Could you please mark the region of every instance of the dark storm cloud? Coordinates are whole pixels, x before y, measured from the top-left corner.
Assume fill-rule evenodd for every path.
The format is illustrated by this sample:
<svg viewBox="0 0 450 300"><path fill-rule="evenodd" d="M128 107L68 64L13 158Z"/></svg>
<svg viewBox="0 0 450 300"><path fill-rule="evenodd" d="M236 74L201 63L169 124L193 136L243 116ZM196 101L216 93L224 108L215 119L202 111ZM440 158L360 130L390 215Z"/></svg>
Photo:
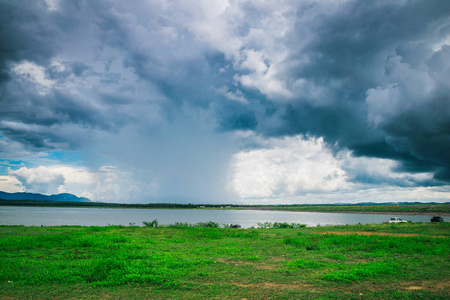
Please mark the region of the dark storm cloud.
<svg viewBox="0 0 450 300"><path fill-rule="evenodd" d="M11 79L9 68L13 64L24 60L46 65L57 49L58 29L48 17L45 4L37 1L26 1L22 2L10 1L0 1L0 20L1 24L0 35L0 61L1 83L0 116L2 121L0 133L14 141L38 148L44 147L46 135L32 130L26 126L12 126L18 122L24 122L30 124L41 124L45 126L58 121L54 114L48 111L47 99L39 98L35 91L28 93L23 91L23 86L8 83Z"/></svg>
<svg viewBox="0 0 450 300"><path fill-rule="evenodd" d="M27 149L36 151L57 150L75 150L89 142L91 133L100 130L113 132L131 120L127 115L121 113L112 106L120 102L125 103L129 102L124 95L111 95L90 91L90 95L83 94L85 79L100 77L106 80L114 74L96 74L88 64L75 60L60 61L55 65L52 60L60 54L69 42L78 38L79 30L85 18L91 17L89 6L78 2L59 2L59 11L50 11L45 3L40 1L0 1L0 20L1 24L0 35L0 69L1 74L0 89L1 96L0 101L0 135L7 136L7 140L21 143ZM92 52L97 45L89 44L84 49L87 53ZM69 91L67 85L79 85L76 90ZM13 70L18 66L22 68L21 73Z"/></svg>
<svg viewBox="0 0 450 300"><path fill-rule="evenodd" d="M165 97L167 101L161 105L161 112L168 120L173 121L180 112L180 107L186 104L208 110L213 104L217 122L217 130L222 131L245 130L252 130L256 128L257 121L252 107L248 107L240 103L229 100L216 92L223 86L232 84L234 75L240 72L230 67L232 63L221 53L198 42L192 33L183 29L179 31L177 39L167 49L167 45L160 45L157 37L149 33L150 38L146 41L147 47L142 46L128 27L137 25L121 21L121 16L109 14L102 14L99 22L102 29L110 33L105 42L124 51L123 63L125 67L131 68L140 79L155 84ZM155 31L161 26L165 26L167 21L163 16L154 15L155 28L150 28ZM252 95L252 91L248 91L247 95Z"/></svg>
<svg viewBox="0 0 450 300"><path fill-rule="evenodd" d="M218 118L218 122L219 124L218 129L222 131L241 130L252 130L256 129L257 121L254 112L250 110L246 107L238 103L230 103L221 109Z"/></svg>
<svg viewBox="0 0 450 300"><path fill-rule="evenodd" d="M349 87L353 86L358 89L366 89L372 87L382 74L384 63L388 55L399 48L407 49L416 46L417 41L427 40L427 43L436 42L449 34L448 13L450 6L448 1L437 0L433 1L408 1L404 2L392 1L349 1L333 14L329 16L323 16L310 25L314 29L315 38L302 52L292 56L293 61L306 56L310 58L312 62L297 70L297 76L304 76L319 83L326 83L335 78L341 80L348 80ZM413 60L420 60L424 58L416 55ZM302 32L301 22L297 31ZM292 38L296 39L294 31ZM308 10L302 13L308 14ZM441 28L445 24L447 28ZM301 43L301 39L296 42Z"/></svg>
<svg viewBox="0 0 450 300"><path fill-rule="evenodd" d="M57 33L56 28L48 20L45 16L45 6L42 2L34 1L25 1L21 2L13 1L1 1L0 6L0 75L0 79L3 81L9 78L7 70L7 63L24 59L35 61L44 62L48 60L54 52L55 42L54 38Z"/></svg>
<svg viewBox="0 0 450 300"><path fill-rule="evenodd" d="M404 163L404 170L413 171L439 171L439 174L447 174L450 167L450 123L448 83L449 75L448 63L444 66L438 63L449 57L446 53L446 46L433 54L432 45L448 36L450 27L450 2L446 1L350 1L330 15L324 15L308 24L315 37L297 53L295 45L301 45L305 23L300 22L292 33L290 42L292 53L288 61L294 67L290 68L291 80L306 79L317 87L327 91L328 99L309 99L308 95L297 94L299 101L288 106L284 111L283 123L278 134L307 133L325 137L327 141L354 150L355 155L395 159ZM399 106L391 108L392 115L384 115L381 123L375 125L368 121L368 115L372 113L367 105L368 90L387 85L386 80L389 84L399 86ZM399 56L402 64L406 65L404 72L424 72L423 76L431 76L433 87L431 93L415 96L420 98L415 100L410 99L412 79L390 76L391 68L400 68L389 60L389 56ZM312 6L300 8L297 14L308 14L308 10L314 10L320 3ZM422 89L427 89L425 82ZM410 104L415 101L421 104ZM446 177L436 175L441 179ZM371 99L376 103L377 99Z"/></svg>
<svg viewBox="0 0 450 300"><path fill-rule="evenodd" d="M445 96L439 99L433 98L427 99L430 103L424 107L420 107L419 110L409 111L399 115L385 122L381 127L383 131L387 133L390 143L395 147L401 149L405 149L414 157L421 161L429 163L429 166L438 166L436 176L437 179L447 180L450 179L446 175L450 169L450 158L449 154L450 146L450 96Z"/></svg>
<svg viewBox="0 0 450 300"><path fill-rule="evenodd" d="M204 118L211 135L250 130L265 138L299 135L321 137L336 151L349 148L355 156L393 159L401 163L397 170L415 173L434 172L437 180L450 180L450 70L450 47L442 43L450 33L450 1L285 1L276 4L281 10L274 15L271 2L232 3L213 19L214 7L174 2L137 1L132 4L120 1L57 1L58 9L53 11L42 1L0 1L0 93L0 135L35 150L75 150L91 142L93 133L148 132L153 133L129 142L121 155L129 156L129 149L140 143L154 145L166 138L157 135L167 126L178 125L167 133L172 135L169 146L180 140L177 135L195 136L194 130L185 132L184 127L203 128L199 119ZM362 171L351 178L355 181L410 186L418 179L367 178ZM31 71L15 72L13 68L24 61L46 76L45 81ZM196 159L208 150L193 147ZM184 137L183 144L196 143L193 139ZM148 156L144 148L138 158ZM429 186L438 182L417 182Z"/></svg>
<svg viewBox="0 0 450 300"><path fill-rule="evenodd" d="M0 102L0 130L4 136L21 143L28 148L40 150L56 149L73 150L88 142L85 138L90 135L76 134L69 133L71 128L76 132L87 128L90 132L100 130L113 132L129 121L128 117L109 107L100 107L91 102L69 93L59 90L50 91L42 95L36 91L33 84L21 83L20 89L16 89L17 85L5 84L0 90L4 96ZM103 97L108 100L112 97ZM109 100L115 102L120 100Z"/></svg>

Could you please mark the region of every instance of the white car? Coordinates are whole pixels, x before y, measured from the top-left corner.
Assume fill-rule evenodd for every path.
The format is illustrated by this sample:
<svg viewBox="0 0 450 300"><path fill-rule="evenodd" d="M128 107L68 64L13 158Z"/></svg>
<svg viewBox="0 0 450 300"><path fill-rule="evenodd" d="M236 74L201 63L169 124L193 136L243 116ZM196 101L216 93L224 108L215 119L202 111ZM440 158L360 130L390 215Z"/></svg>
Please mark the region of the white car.
<svg viewBox="0 0 450 300"><path fill-rule="evenodd" d="M402 219L398 217L392 217L394 218L391 218L387 221L382 222L384 223L407 223L407 221Z"/></svg>

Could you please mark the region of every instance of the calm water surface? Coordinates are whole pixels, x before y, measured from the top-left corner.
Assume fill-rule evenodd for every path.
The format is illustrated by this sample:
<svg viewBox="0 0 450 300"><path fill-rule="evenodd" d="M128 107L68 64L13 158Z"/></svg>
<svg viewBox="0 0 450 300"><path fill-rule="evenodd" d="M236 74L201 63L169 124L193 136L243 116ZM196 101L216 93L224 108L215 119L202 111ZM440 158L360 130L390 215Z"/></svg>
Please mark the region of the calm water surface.
<svg viewBox="0 0 450 300"><path fill-rule="evenodd" d="M155 209L119 209L97 208L64 208L42 207L24 207L0 206L0 225L21 225L34 226L71 225L94 226L121 225L128 225L132 224L141 225L143 221L150 221L157 219L160 224L169 224L177 222L185 222L192 223L212 221L222 224L239 224L244 228L257 227L258 222L284 222L305 224L309 227L320 225L328 225L363 224L380 223L392 217L397 217L414 222L430 222L431 216L359 214L327 213L247 210L213 210Z"/></svg>

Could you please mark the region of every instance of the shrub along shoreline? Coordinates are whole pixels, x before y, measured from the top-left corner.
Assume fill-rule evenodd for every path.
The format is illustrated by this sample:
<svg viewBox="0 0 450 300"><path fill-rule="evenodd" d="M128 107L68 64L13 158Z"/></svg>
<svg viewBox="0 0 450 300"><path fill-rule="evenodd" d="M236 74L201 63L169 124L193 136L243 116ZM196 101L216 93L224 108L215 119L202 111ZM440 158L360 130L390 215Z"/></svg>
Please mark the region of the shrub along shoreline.
<svg viewBox="0 0 450 300"><path fill-rule="evenodd" d="M0 299L150 299L225 299L349 299L362 297L368 299L449 299L450 293L450 223L424 223L382 224L306 227L299 224L265 224L253 229L221 228L219 224L212 222L192 224L182 223L160 226L154 220L146 226L108 226L102 227L58 226L54 227L0 226Z"/></svg>

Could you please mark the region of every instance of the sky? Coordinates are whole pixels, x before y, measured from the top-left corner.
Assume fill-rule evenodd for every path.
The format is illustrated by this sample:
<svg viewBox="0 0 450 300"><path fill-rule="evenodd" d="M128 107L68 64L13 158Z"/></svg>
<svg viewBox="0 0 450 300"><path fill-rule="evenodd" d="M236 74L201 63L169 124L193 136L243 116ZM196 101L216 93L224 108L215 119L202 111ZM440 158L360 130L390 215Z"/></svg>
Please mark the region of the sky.
<svg viewBox="0 0 450 300"><path fill-rule="evenodd" d="M104 202L139 203L167 202L176 203L308 204L375 202L450 202L450 0L415 1L411 0L370 1L332 0L200 0L194 1L164 0L128 1L0 0L0 191L53 194L66 192Z"/></svg>

